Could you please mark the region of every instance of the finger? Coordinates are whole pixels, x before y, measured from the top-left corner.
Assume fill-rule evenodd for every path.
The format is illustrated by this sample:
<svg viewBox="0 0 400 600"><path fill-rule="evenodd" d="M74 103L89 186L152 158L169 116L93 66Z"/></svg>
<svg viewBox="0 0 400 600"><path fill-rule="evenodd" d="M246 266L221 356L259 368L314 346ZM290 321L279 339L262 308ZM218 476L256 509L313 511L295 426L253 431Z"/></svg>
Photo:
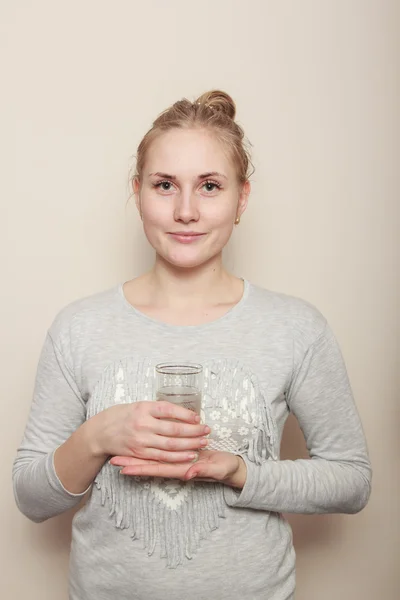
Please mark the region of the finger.
<svg viewBox="0 0 400 600"><path fill-rule="evenodd" d="M200 423L200 416L195 412L178 405L165 401L154 401L150 409L150 414L154 417L160 419L175 419L189 423Z"/></svg>
<svg viewBox="0 0 400 600"><path fill-rule="evenodd" d="M115 456L110 459L110 463L111 465L124 467L125 466L132 466L146 464L150 462L156 462L154 461L147 460L145 459L141 459L133 457L121 456Z"/></svg>
<svg viewBox="0 0 400 600"><path fill-rule="evenodd" d="M187 452L191 450L197 450L206 448L208 444L208 439L199 437L193 438L167 437L159 435L149 435L147 446L152 449L154 448L171 452Z"/></svg>
<svg viewBox="0 0 400 600"><path fill-rule="evenodd" d="M179 479L183 479L188 469L188 464L170 464L158 463L149 461L147 464L138 464L124 467L121 471L121 475L140 476L146 476Z"/></svg>
<svg viewBox="0 0 400 600"><path fill-rule="evenodd" d="M109 462L114 465L121 466L132 464L128 461L144 460L149 461L171 463L188 463L192 462L198 458L198 452L193 451L179 452L170 452L153 448L148 448L145 452L145 458L127 457L115 456Z"/></svg>
<svg viewBox="0 0 400 600"><path fill-rule="evenodd" d="M173 422L156 418L154 425L154 430L157 434L168 437L182 437L186 438L193 437L200 437L209 434L211 430L207 425L201 424L188 424L180 422Z"/></svg>
<svg viewBox="0 0 400 600"><path fill-rule="evenodd" d="M122 456L113 456L108 462L114 466L127 466L135 464L139 461L141 462L141 459L137 459L132 457Z"/></svg>

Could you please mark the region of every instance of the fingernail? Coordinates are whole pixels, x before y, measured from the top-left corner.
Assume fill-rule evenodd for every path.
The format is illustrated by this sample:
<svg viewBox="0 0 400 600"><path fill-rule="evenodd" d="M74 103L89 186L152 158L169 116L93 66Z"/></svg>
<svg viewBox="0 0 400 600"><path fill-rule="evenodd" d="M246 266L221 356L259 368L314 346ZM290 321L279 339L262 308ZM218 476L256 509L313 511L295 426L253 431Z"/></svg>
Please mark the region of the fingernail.
<svg viewBox="0 0 400 600"><path fill-rule="evenodd" d="M208 445L208 440L206 439L201 439L200 444L201 446L205 446Z"/></svg>
<svg viewBox="0 0 400 600"><path fill-rule="evenodd" d="M196 477L196 474L191 474L188 478L188 480L192 479Z"/></svg>
<svg viewBox="0 0 400 600"><path fill-rule="evenodd" d="M209 434L211 431L210 427L206 426L204 430L205 435L206 434Z"/></svg>
<svg viewBox="0 0 400 600"><path fill-rule="evenodd" d="M200 417L201 416L197 415L195 417L195 422L198 423L200 422Z"/></svg>
<svg viewBox="0 0 400 600"><path fill-rule="evenodd" d="M195 460L193 459L197 458L197 453L193 453L188 455L188 460Z"/></svg>

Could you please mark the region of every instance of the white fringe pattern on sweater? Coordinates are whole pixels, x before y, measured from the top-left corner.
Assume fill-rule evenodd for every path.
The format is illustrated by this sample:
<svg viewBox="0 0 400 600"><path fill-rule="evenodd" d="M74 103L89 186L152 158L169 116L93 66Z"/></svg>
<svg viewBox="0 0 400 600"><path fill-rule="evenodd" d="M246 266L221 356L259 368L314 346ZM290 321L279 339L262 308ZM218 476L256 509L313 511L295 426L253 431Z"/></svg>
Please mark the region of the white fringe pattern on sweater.
<svg viewBox="0 0 400 600"><path fill-rule="evenodd" d="M183 563L184 559L192 559L202 540L207 539L212 531L218 528L220 519L225 518L227 506L224 499L222 484L205 482L188 482L159 478L121 476L119 467L114 467L107 462L95 479L95 484L100 493L103 506L107 506L117 528L129 530L133 540L139 540L150 557L159 546L160 555L171 569ZM260 464L269 459L276 460L277 454L275 433L276 429L269 407L255 377L237 361L223 360L203 362L204 380L202 403L202 422L206 422L212 428L208 448L247 455L249 460ZM139 361L129 357L107 368L88 403L87 419L112 405L155 399L155 378L154 363L149 359Z"/></svg>

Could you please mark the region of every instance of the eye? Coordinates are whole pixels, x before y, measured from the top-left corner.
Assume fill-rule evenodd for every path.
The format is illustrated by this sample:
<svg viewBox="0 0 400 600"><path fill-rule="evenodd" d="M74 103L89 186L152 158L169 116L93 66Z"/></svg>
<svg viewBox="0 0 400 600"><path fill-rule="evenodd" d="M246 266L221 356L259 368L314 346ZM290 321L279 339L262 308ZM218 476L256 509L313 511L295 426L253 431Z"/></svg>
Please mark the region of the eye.
<svg viewBox="0 0 400 600"><path fill-rule="evenodd" d="M172 182L168 181L169 180L164 180L154 184L154 187L159 189L162 191L167 192L171 191L173 186Z"/></svg>
<svg viewBox="0 0 400 600"><path fill-rule="evenodd" d="M219 183L212 181L205 181L202 186L204 190L209 193L213 192L219 189L221 189L221 185Z"/></svg>

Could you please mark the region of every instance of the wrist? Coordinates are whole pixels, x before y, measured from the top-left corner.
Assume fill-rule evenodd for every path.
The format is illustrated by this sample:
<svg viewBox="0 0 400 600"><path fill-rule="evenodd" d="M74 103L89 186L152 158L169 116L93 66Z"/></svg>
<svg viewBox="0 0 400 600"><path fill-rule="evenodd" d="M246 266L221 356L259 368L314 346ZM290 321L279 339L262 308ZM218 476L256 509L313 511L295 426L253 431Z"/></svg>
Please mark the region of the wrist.
<svg viewBox="0 0 400 600"><path fill-rule="evenodd" d="M235 455L237 462L237 466L235 470L229 478L227 482L229 486L235 488L239 489L243 489L246 481L247 475L247 467L245 462L241 456Z"/></svg>
<svg viewBox="0 0 400 600"><path fill-rule="evenodd" d="M79 429L79 432L85 445L88 454L94 458L97 458L106 460L108 456L108 453L104 452L101 436L101 428L98 427L98 415L97 415L84 422Z"/></svg>

